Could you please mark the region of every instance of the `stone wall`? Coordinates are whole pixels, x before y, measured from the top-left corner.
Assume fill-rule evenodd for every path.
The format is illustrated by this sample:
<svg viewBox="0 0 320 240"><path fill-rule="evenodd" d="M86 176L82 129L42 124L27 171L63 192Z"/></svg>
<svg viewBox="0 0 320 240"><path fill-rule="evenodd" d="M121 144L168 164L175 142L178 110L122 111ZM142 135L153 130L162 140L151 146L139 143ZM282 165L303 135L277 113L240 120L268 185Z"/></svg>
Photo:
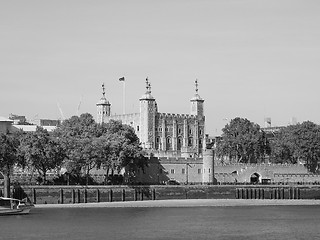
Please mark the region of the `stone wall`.
<svg viewBox="0 0 320 240"><path fill-rule="evenodd" d="M85 186L21 186L18 188L12 189L13 197L21 199L27 197L34 203L39 204L51 204L79 203L100 202L123 201L163 200L168 199L235 199L239 198L246 199L320 199L320 186L268 186L258 185L254 187L250 186L237 185L233 186L224 186L196 185L194 186Z"/></svg>

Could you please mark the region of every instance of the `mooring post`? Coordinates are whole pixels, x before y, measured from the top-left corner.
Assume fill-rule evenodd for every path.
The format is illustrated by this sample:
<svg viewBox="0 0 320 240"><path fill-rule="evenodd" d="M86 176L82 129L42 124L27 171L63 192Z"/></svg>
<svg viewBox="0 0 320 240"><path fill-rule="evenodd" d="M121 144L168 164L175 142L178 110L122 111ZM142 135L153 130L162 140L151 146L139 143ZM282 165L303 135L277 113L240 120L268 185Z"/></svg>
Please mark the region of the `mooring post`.
<svg viewBox="0 0 320 240"><path fill-rule="evenodd" d="M71 200L74 205L75 203L75 190L73 189L72 188L71 195L72 200Z"/></svg>
<svg viewBox="0 0 320 240"><path fill-rule="evenodd" d="M85 187L84 192L84 203L87 203L87 189Z"/></svg>
<svg viewBox="0 0 320 240"><path fill-rule="evenodd" d="M113 193L112 189L110 189L109 194L109 202L112 202L113 200Z"/></svg>
<svg viewBox="0 0 320 240"><path fill-rule="evenodd" d="M64 203L63 199L64 201L63 197L64 198L63 194L63 190L64 189L60 188L60 194L59 203L62 204Z"/></svg>
<svg viewBox="0 0 320 240"><path fill-rule="evenodd" d="M34 188L32 188L32 194L33 200L33 204L36 204L36 189Z"/></svg>
<svg viewBox="0 0 320 240"><path fill-rule="evenodd" d="M77 189L77 198L79 204L81 202L80 195L80 189Z"/></svg>
<svg viewBox="0 0 320 240"><path fill-rule="evenodd" d="M156 200L156 193L155 189L152 189L152 200Z"/></svg>
<svg viewBox="0 0 320 240"><path fill-rule="evenodd" d="M99 189L96 189L96 200L99 204L100 200L100 193Z"/></svg>
<svg viewBox="0 0 320 240"><path fill-rule="evenodd" d="M137 201L137 190L135 188L134 193L134 201Z"/></svg>
<svg viewBox="0 0 320 240"><path fill-rule="evenodd" d="M124 202L126 197L125 194L125 189L122 189L122 201Z"/></svg>

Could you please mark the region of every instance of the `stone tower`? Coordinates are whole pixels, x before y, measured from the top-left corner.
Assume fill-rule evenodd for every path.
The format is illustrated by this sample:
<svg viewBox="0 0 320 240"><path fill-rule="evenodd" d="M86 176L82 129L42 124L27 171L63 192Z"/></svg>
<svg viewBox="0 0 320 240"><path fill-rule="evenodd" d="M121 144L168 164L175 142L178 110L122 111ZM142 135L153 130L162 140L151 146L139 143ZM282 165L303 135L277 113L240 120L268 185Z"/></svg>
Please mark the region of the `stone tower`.
<svg viewBox="0 0 320 240"><path fill-rule="evenodd" d="M203 104L204 106L204 100L199 96L198 91L198 82L196 79L195 84L196 88L196 92L193 98L190 100L191 104L191 109L190 113L191 115L202 116L200 117L204 116L204 109Z"/></svg>
<svg viewBox="0 0 320 240"><path fill-rule="evenodd" d="M107 99L105 97L105 88L104 84L102 84L102 88L103 92L102 93L103 95L99 102L96 104L97 108L97 123L101 123L105 122L105 118L110 116L111 112L110 114L111 109L111 105Z"/></svg>
<svg viewBox="0 0 320 240"><path fill-rule="evenodd" d="M151 94L151 85L148 80L148 77L146 80L146 92L140 99L140 122L139 137L142 144L142 147L146 149L153 149L155 144L155 119L157 112L157 105L155 100Z"/></svg>
<svg viewBox="0 0 320 240"><path fill-rule="evenodd" d="M214 153L213 149L211 149L205 148L203 154L203 174L203 178L202 182L207 184L211 184L215 183L214 172Z"/></svg>

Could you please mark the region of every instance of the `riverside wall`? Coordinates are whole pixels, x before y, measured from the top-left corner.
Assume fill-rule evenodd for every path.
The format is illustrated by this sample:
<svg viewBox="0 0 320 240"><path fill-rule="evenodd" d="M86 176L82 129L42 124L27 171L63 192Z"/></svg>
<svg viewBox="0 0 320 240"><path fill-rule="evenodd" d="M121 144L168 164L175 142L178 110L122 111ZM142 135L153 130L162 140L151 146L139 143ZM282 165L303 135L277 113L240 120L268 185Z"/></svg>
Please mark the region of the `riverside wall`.
<svg viewBox="0 0 320 240"><path fill-rule="evenodd" d="M151 186L21 186L12 188L12 196L21 199L27 197L35 204L46 204L85 203L102 202L125 201L163 200L168 199L320 199L320 186L306 185L302 186L296 185L272 185L272 186L258 185L185 185L170 186L156 185Z"/></svg>

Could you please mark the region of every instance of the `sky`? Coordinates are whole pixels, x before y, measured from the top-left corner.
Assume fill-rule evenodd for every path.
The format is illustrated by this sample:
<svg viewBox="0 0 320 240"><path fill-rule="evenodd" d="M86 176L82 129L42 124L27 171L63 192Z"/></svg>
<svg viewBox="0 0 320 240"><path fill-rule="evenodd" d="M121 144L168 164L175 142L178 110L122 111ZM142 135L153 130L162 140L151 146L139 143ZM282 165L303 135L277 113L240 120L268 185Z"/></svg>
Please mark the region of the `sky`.
<svg viewBox="0 0 320 240"><path fill-rule="evenodd" d="M294 116L299 123L308 120L320 124L320 96L320 0L164 0L160 1L146 0L120 0L114 1L100 0L57 0L53 1L33 0L18 0L10 1L0 0L0 116L8 117L10 113L24 115L30 120L42 118L59 119L88 112L96 118L96 104L102 96L101 84L105 84L107 98L112 105L112 113L120 115L123 111L123 83L119 81L119 77L125 77L125 105L126 113L139 112L139 98L145 93L145 79L148 78L152 86L152 93L158 104L159 112L187 114L190 112L190 100L195 92L194 80L199 79L199 95L205 100L206 132L211 135L219 135L223 127L234 117L243 117L264 127L264 117L271 117L273 126L287 125Z"/></svg>

